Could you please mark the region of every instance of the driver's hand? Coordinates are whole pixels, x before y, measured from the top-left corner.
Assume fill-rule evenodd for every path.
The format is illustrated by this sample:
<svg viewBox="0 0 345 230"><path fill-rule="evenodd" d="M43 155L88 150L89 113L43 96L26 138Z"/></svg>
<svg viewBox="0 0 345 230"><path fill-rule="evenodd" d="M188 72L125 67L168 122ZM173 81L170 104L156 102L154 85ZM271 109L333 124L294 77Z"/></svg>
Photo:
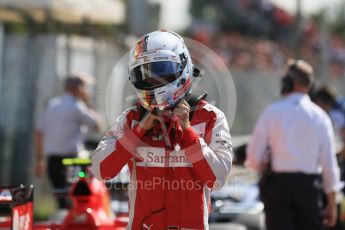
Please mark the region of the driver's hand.
<svg viewBox="0 0 345 230"><path fill-rule="evenodd" d="M176 107L173 111L173 114L178 116L179 118L179 123L181 126L183 130L184 130L190 127L189 115L190 111L190 105L184 100L182 100Z"/></svg>
<svg viewBox="0 0 345 230"><path fill-rule="evenodd" d="M146 131L151 129L158 124L159 124L159 118L158 116L151 113L149 113L140 121L139 125L142 129Z"/></svg>

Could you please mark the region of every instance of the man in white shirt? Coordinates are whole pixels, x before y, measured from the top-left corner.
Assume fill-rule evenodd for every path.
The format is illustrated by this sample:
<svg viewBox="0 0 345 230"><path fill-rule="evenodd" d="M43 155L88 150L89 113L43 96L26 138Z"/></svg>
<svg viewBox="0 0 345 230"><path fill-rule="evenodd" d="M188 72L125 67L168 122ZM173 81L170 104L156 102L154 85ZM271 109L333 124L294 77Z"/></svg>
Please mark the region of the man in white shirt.
<svg viewBox="0 0 345 230"><path fill-rule="evenodd" d="M258 120L247 149L247 165L263 174L260 186L261 194L265 207L267 230L292 230L296 229L313 230L323 229L334 225L336 221L336 209L335 194L341 187L339 176L339 169L336 161L335 152L334 135L331 122L327 114L319 107L311 101L308 95L314 80L312 67L303 60L290 60L286 75L282 80L282 91L283 99L266 108ZM323 190L327 198L325 210L322 201Z"/></svg>
<svg viewBox="0 0 345 230"><path fill-rule="evenodd" d="M66 78L64 86L65 88L65 93L58 97L51 99L45 112L42 117L38 122L35 136L36 148L36 176L42 176L45 170L45 154L47 157L47 169L49 178L53 186L56 191L66 189L66 175L65 170L62 164L62 159L68 157L76 157L78 152L84 150L83 141L83 131L82 126L86 126L90 129L99 129L99 118L95 111L89 107L89 102L90 98L87 89L87 85L92 83L90 77L79 74L75 74ZM67 208L68 204L65 198L57 198L59 208Z"/></svg>

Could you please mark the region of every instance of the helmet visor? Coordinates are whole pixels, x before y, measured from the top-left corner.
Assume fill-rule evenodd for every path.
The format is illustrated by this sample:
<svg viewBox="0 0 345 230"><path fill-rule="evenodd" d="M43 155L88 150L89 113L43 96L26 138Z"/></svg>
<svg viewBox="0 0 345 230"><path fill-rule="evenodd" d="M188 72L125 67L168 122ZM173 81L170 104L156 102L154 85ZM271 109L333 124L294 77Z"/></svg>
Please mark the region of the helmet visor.
<svg viewBox="0 0 345 230"><path fill-rule="evenodd" d="M168 84L174 81L181 76L183 69L182 64L176 62L166 61L162 61L158 62L154 62L148 63L138 66L134 68L130 71L130 79L132 83L137 89L146 90L151 90Z"/></svg>

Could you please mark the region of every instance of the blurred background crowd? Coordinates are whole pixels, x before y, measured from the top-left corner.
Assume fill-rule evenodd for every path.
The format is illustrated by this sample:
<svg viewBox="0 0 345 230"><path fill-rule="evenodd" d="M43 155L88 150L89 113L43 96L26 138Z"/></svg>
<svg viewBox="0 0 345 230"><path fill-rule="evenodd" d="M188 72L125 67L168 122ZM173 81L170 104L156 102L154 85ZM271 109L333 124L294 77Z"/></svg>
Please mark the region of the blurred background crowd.
<svg viewBox="0 0 345 230"><path fill-rule="evenodd" d="M145 33L161 28L173 30L185 36L201 42L216 52L230 69L236 86L237 102L237 112L231 131L232 136L250 135L259 114L265 106L279 98L279 84L288 58L302 58L313 65L318 87L326 86L333 89L334 106L342 110L345 105L343 98L345 91L345 1L341 0L325 1L299 0L292 1L272 0L176 0L172 1L156 0L0 0L0 184L36 183L38 192L47 190L49 186L34 177L34 132L37 121L44 110L49 99L63 92L62 81L72 71L80 71L95 78L95 86L90 89L93 107L105 120L105 91L109 77L116 62L125 54L136 39ZM88 137L93 140L98 140L100 132ZM41 204L46 200L42 197Z"/></svg>

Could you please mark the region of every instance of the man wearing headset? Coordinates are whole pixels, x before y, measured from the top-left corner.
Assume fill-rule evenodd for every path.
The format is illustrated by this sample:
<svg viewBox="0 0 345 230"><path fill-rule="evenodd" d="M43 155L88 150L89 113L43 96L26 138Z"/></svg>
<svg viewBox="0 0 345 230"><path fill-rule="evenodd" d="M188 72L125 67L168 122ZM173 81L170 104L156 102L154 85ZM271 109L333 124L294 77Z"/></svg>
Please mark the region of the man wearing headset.
<svg viewBox="0 0 345 230"><path fill-rule="evenodd" d="M230 171L231 165L231 139L227 122L223 112L199 98L192 104L190 98L193 75L197 75L198 71L193 67L190 55L181 36L171 31L155 31L144 36L137 42L131 51L129 63L129 78L135 89L139 103L135 106L124 111L116 120L115 124L105 135L92 156L92 164L95 175L100 179L110 179L117 175L124 165L128 164L131 172L131 178L129 188L129 224L127 228L135 230L140 229L208 229L208 215L211 189L222 187Z"/></svg>
<svg viewBox="0 0 345 230"><path fill-rule="evenodd" d="M322 229L333 226L336 221L336 209L335 194L341 187L339 180L339 169L336 161L333 128L328 115L319 107L310 100L308 94L314 82L313 69L309 64L302 60L290 60L286 74L282 79L282 99L265 109L258 120L247 149L247 165L263 174L260 184L261 194L265 207L267 230L291 230L295 229L312 230ZM326 195L326 208L323 204L323 191Z"/></svg>

